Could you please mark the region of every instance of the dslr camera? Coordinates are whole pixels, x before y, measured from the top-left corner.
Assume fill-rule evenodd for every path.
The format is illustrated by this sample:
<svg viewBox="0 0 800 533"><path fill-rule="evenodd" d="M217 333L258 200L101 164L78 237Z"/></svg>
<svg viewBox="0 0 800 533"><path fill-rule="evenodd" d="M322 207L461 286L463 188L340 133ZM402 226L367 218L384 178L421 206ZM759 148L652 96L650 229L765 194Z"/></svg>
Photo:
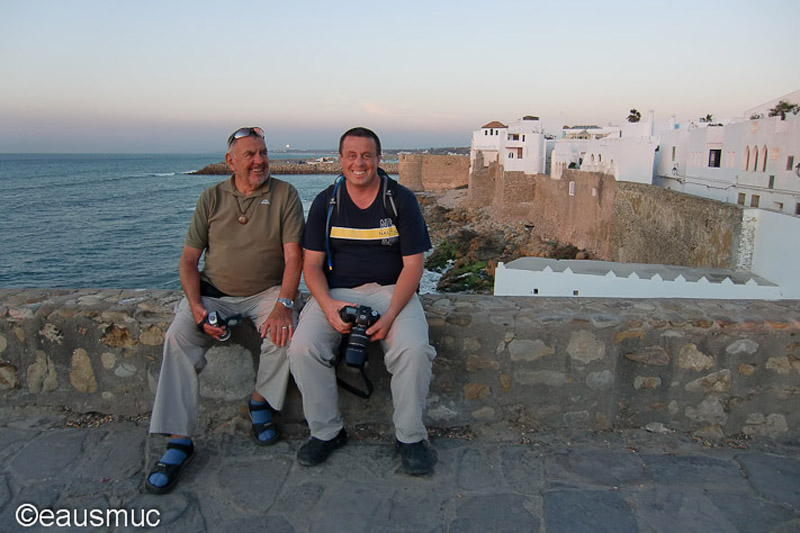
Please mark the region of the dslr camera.
<svg viewBox="0 0 800 533"><path fill-rule="evenodd" d="M369 338L366 334L366 330L378 320L382 316L377 312L368 306L360 305L358 307L350 306L343 307L339 312L340 318L345 322L354 324L347 336L347 341L345 353L345 361L348 366L359 368L363 367L366 360L366 348L369 343Z"/></svg>
<svg viewBox="0 0 800 533"><path fill-rule="evenodd" d="M243 320L242 315L235 315L226 319L216 311L212 311L207 314L206 321L211 326L224 328L225 332L220 336L219 340L225 342L231 337L231 327L241 325Z"/></svg>

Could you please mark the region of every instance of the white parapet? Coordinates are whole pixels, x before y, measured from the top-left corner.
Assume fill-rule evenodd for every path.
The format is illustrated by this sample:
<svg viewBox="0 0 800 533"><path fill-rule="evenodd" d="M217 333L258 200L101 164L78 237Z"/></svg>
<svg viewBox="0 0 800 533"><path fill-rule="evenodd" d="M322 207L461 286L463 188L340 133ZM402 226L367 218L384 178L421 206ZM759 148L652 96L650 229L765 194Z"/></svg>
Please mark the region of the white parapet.
<svg viewBox="0 0 800 533"><path fill-rule="evenodd" d="M560 260L540 258L521 258L505 264L500 262L495 272L494 294L500 296L593 297L646 298L754 299L772 300L785 298L779 286L765 279L747 272L738 272L715 269L704 269L665 265L619 263L583 260Z"/></svg>

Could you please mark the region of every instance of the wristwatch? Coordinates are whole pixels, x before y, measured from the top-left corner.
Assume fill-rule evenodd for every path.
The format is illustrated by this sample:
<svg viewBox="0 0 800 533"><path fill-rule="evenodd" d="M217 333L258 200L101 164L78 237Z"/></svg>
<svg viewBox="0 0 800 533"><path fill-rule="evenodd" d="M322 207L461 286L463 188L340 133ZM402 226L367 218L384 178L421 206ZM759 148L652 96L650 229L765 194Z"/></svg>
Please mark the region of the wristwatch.
<svg viewBox="0 0 800 533"><path fill-rule="evenodd" d="M285 307L290 310L294 308L294 301L288 298L278 298L277 301L283 305Z"/></svg>

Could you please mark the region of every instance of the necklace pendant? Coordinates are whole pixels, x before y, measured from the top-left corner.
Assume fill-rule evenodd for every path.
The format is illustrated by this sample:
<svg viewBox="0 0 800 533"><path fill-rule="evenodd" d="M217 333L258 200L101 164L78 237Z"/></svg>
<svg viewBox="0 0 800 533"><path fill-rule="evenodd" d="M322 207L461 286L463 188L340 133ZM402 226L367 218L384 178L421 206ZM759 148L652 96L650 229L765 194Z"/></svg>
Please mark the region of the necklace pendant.
<svg viewBox="0 0 800 533"><path fill-rule="evenodd" d="M240 215L242 216L238 217L238 222L243 225L247 224L248 220L248 217L245 215Z"/></svg>

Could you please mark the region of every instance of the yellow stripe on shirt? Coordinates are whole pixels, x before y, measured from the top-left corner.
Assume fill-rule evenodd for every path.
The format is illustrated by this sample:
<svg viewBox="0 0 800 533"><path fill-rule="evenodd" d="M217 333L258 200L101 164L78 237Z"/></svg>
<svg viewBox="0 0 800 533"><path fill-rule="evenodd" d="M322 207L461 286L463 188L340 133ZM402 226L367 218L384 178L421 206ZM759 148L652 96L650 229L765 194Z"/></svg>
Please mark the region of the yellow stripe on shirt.
<svg viewBox="0 0 800 533"><path fill-rule="evenodd" d="M348 228L333 226L330 233L330 238L335 238L353 240L380 240L399 236L399 232L395 226L385 228L363 229Z"/></svg>

